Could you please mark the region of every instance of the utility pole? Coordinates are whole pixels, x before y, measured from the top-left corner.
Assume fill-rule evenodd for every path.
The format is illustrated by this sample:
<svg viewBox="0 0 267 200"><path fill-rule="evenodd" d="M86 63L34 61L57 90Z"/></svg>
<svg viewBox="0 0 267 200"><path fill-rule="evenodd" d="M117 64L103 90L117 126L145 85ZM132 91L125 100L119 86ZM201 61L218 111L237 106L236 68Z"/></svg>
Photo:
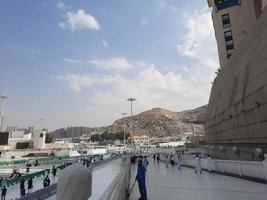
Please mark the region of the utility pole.
<svg viewBox="0 0 267 200"><path fill-rule="evenodd" d="M0 94L1 103L0 118L1 125L0 126L0 132L4 131L3 130L3 122L4 118L3 120L4 105L4 100L8 98L8 97L3 94L1 96Z"/></svg>
<svg viewBox="0 0 267 200"><path fill-rule="evenodd" d="M124 126L123 124L124 128L124 148L126 147L125 144L126 146L125 133L126 135L126 131L125 128L126 130L125 123L125 115L126 117L127 113L122 113L122 115L124 116L123 119Z"/></svg>
<svg viewBox="0 0 267 200"><path fill-rule="evenodd" d="M40 131L42 131L44 127L43 126L44 124L43 123L45 119L44 118L40 118Z"/></svg>
<svg viewBox="0 0 267 200"><path fill-rule="evenodd" d="M131 113L131 119L132 121L133 109L133 102L137 100L134 98L129 98L126 100L130 102L130 106L131 110L130 109ZM134 129L134 124L132 124L132 129L133 127L131 135L132 144L132 147L134 147L133 137Z"/></svg>

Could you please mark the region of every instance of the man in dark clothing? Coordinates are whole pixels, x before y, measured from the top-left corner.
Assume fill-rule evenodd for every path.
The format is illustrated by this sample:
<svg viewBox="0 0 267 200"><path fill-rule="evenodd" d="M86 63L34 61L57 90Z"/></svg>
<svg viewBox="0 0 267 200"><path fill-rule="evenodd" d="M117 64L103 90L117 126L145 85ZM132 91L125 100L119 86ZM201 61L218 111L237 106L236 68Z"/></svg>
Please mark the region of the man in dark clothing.
<svg viewBox="0 0 267 200"><path fill-rule="evenodd" d="M25 195L25 181L23 177L20 182L20 191L21 197L24 197Z"/></svg>
<svg viewBox="0 0 267 200"><path fill-rule="evenodd" d="M159 165L160 157L159 153L158 152L156 159L157 157L157 162Z"/></svg>
<svg viewBox="0 0 267 200"><path fill-rule="evenodd" d="M33 181L31 177L28 181L28 192L32 192L31 191L33 187Z"/></svg>
<svg viewBox="0 0 267 200"><path fill-rule="evenodd" d="M25 181L23 177L20 182L20 189L26 188L25 187Z"/></svg>
<svg viewBox="0 0 267 200"><path fill-rule="evenodd" d="M144 166L142 165L142 161L140 158L138 161L138 165L136 179L138 183L139 189L139 193L140 191L141 197L140 196L139 200L147 200L147 193L145 179L146 170Z"/></svg>
<svg viewBox="0 0 267 200"><path fill-rule="evenodd" d="M50 185L50 180L48 176L48 174L45 179L43 181L43 186L46 187Z"/></svg>
<svg viewBox="0 0 267 200"><path fill-rule="evenodd" d="M26 173L29 173L30 171L30 166L27 162L26 167Z"/></svg>
<svg viewBox="0 0 267 200"><path fill-rule="evenodd" d="M5 185L2 189L1 196L1 200L5 200L6 195L7 191L7 189Z"/></svg>
<svg viewBox="0 0 267 200"><path fill-rule="evenodd" d="M57 170L55 166L53 166L52 171L53 176L55 177L57 172Z"/></svg>

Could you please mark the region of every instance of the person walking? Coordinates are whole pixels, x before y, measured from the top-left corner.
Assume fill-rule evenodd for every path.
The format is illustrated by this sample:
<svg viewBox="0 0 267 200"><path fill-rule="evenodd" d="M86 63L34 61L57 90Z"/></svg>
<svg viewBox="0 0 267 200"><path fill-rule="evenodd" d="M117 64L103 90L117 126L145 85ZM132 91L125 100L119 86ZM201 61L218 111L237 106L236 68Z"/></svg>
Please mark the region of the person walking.
<svg viewBox="0 0 267 200"><path fill-rule="evenodd" d="M165 160L165 164L168 169L169 166L169 160L170 160L168 156L169 155L166 155Z"/></svg>
<svg viewBox="0 0 267 200"><path fill-rule="evenodd" d="M21 197L24 197L25 195L25 181L23 177L20 182L20 193Z"/></svg>
<svg viewBox="0 0 267 200"><path fill-rule="evenodd" d="M147 172L147 167L149 163L147 156L145 156L143 160L143 165L145 168Z"/></svg>
<svg viewBox="0 0 267 200"><path fill-rule="evenodd" d="M45 178L43 181L43 186L46 187L50 185L50 180L47 174Z"/></svg>
<svg viewBox="0 0 267 200"><path fill-rule="evenodd" d="M147 200L147 193L145 179L146 172L145 172L146 170L142 163L142 161L140 158L138 161L138 165L136 179L138 183L140 195L142 196L137 200Z"/></svg>
<svg viewBox="0 0 267 200"><path fill-rule="evenodd" d="M4 185L1 192L1 200L5 200L6 195L7 193L7 189L5 185Z"/></svg>
<svg viewBox="0 0 267 200"><path fill-rule="evenodd" d="M202 173L201 168L201 159L197 153L195 160L195 173L196 175L199 171L200 175Z"/></svg>
<svg viewBox="0 0 267 200"><path fill-rule="evenodd" d="M155 163L156 160L156 154L153 154L153 159Z"/></svg>
<svg viewBox="0 0 267 200"><path fill-rule="evenodd" d="M180 155L178 155L176 159L176 163L178 171L179 170L181 170L182 166L182 159Z"/></svg>
<svg viewBox="0 0 267 200"><path fill-rule="evenodd" d="M33 181L31 177L30 177L28 181L28 193L31 193L33 186Z"/></svg>
<svg viewBox="0 0 267 200"><path fill-rule="evenodd" d="M53 164L52 173L55 178L57 171L57 170L55 166Z"/></svg>
<svg viewBox="0 0 267 200"><path fill-rule="evenodd" d="M210 157L209 153L207 156L206 163L207 167L206 165L208 171L210 172L208 173L212 173L213 167L213 161L212 157Z"/></svg>
<svg viewBox="0 0 267 200"><path fill-rule="evenodd" d="M157 162L159 165L160 157L159 152L156 157L157 158Z"/></svg>
<svg viewBox="0 0 267 200"><path fill-rule="evenodd" d="M174 157L171 153L170 157L170 161L172 168L174 165Z"/></svg>

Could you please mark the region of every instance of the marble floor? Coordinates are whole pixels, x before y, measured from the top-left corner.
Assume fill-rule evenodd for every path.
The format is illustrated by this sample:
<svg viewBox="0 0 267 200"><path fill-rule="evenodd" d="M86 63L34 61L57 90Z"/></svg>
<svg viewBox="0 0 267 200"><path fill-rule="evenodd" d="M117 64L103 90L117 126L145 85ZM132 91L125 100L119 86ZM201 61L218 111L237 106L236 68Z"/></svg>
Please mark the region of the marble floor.
<svg viewBox="0 0 267 200"><path fill-rule="evenodd" d="M183 167L180 171L173 167L166 168L164 163L156 164L151 160L148 168L146 180L148 197L149 200L267 200L267 185L237 178L203 172L202 174L195 174L193 169ZM138 189L138 185L136 184L130 197L130 200L137 200L140 196ZM132 171L131 186L135 178L137 166L132 166Z"/></svg>

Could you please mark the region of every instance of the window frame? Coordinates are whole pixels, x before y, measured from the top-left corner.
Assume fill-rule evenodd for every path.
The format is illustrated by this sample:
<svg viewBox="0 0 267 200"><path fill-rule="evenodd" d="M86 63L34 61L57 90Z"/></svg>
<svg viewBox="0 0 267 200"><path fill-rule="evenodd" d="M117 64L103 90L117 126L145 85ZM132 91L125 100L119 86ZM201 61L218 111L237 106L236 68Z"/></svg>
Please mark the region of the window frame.
<svg viewBox="0 0 267 200"><path fill-rule="evenodd" d="M223 28L227 28L231 27L231 23L230 14L228 13L223 14L221 15L222 19L222 24ZM228 18L226 19L223 18L226 16L228 16Z"/></svg>

